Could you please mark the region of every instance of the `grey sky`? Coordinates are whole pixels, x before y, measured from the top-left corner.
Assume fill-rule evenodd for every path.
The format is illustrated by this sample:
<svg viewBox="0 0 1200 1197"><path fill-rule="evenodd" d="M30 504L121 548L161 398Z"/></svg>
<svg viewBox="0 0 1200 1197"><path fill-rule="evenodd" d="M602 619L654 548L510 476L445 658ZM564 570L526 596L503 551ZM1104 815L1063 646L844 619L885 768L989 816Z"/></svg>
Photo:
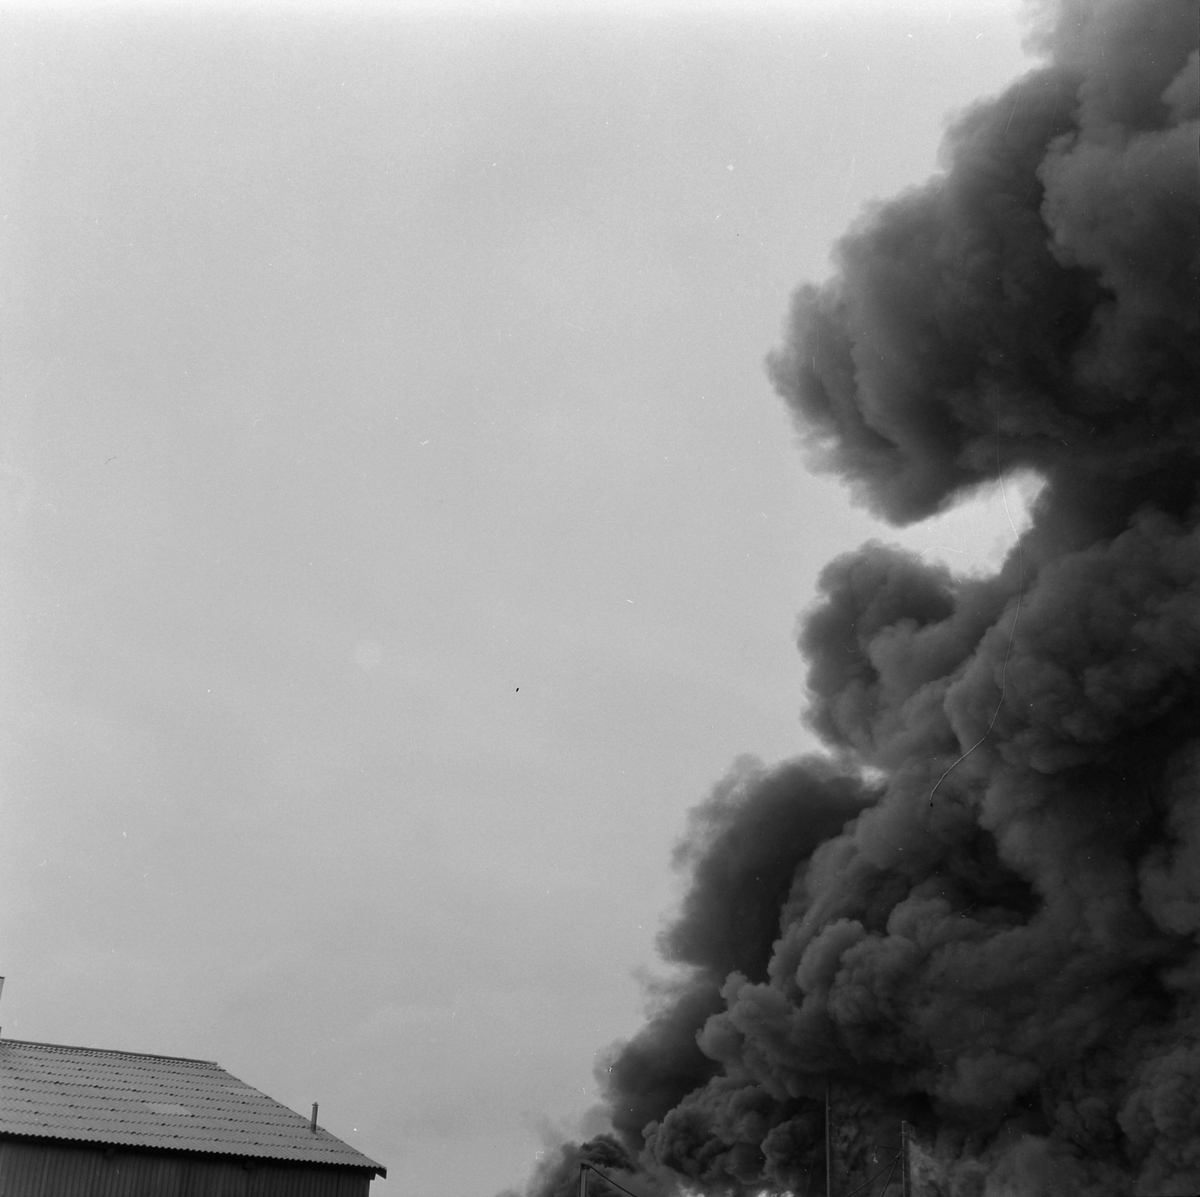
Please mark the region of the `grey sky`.
<svg viewBox="0 0 1200 1197"><path fill-rule="evenodd" d="M830 482L809 476L762 368L796 283L826 274L829 246L864 204L929 174L946 112L998 87L1025 66L1014 8L946 1L910 7L858 4L684 17L675 11L447 17L288 9L0 9L3 242L3 756L0 972L8 974L0 1020L7 1036L211 1058L298 1110L319 1099L323 1124L390 1167L381 1195L483 1197L525 1178L551 1120L565 1134L594 1102L593 1053L637 1027L656 928L675 894L668 856L687 812L743 751L772 760L803 750L803 674L792 626L827 558L880 530ZM965 567L993 562L1011 533L996 499L898 537Z"/></svg>

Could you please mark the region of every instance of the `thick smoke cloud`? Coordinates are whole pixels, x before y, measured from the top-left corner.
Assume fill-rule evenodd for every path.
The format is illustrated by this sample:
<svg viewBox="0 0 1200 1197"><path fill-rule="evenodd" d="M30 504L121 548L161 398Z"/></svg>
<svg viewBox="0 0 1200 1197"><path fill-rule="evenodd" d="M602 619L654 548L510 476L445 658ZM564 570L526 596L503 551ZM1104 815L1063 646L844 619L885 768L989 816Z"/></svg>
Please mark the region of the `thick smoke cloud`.
<svg viewBox="0 0 1200 1197"><path fill-rule="evenodd" d="M603 1175L611 1176L618 1184L641 1197L660 1197L662 1189L637 1174L638 1170L630 1155L612 1134L599 1134L583 1145L566 1144L541 1162L530 1183L530 1190L535 1191L542 1197L579 1197L580 1166L585 1164L601 1171L588 1173L588 1197L623 1197L619 1189L604 1181ZM507 1191L497 1197L518 1197L514 1192Z"/></svg>
<svg viewBox="0 0 1200 1197"><path fill-rule="evenodd" d="M678 856L691 888L661 947L683 978L661 994L643 1031L613 1052L602 1075L616 1133L646 1184L724 1192L801 1191L825 1170L824 1102L827 1085L834 1107L833 1166L846 1193L873 1174L876 1144L894 1144L901 1118L913 1125L923 1191L965 1197L1011 1194L1187 1194L1200 1190L1200 72L1196 9L1191 0L1067 5L1038 32L1048 63L960 117L946 138L942 171L925 185L871 210L839 244L833 278L799 289L769 375L794 416L814 466L842 475L860 501L895 524L926 517L1003 474L1033 469L1045 480L1029 531L994 577L965 579L874 542L829 564L799 634L811 691L807 718L830 754L768 769L741 763L697 812Z"/></svg>
<svg viewBox="0 0 1200 1197"><path fill-rule="evenodd" d="M1053 482L1061 519L1076 541L1119 529L1138 503L1152 499L1181 514L1192 497L1188 474L1200 419L1192 395L1198 352L1195 138L1197 112L1194 5L1166 2L1089 7L1057 33L1062 61L1026 76L999 99L978 105L955 124L943 148L945 170L928 183L874 211L838 246L836 279L821 287L805 286L795 294L788 343L770 359L772 379L794 413L817 465L842 473L873 511L898 523L924 517L1004 469L1033 468Z"/></svg>
<svg viewBox="0 0 1200 1197"><path fill-rule="evenodd" d="M797 871L820 843L836 834L873 799L868 789L856 778L837 775L828 763L812 758L765 770L749 759L739 761L706 802L692 813L689 833L676 852L676 866L690 871L691 886L678 918L660 939L660 951L670 962L687 967L686 979L658 995L658 1007L645 1028L610 1061L606 1079L614 1126L629 1143L641 1144L641 1131L716 1074L718 1065L697 1043L697 1033L724 1005L720 989L733 972L764 982L779 929L779 912L791 893Z"/></svg>

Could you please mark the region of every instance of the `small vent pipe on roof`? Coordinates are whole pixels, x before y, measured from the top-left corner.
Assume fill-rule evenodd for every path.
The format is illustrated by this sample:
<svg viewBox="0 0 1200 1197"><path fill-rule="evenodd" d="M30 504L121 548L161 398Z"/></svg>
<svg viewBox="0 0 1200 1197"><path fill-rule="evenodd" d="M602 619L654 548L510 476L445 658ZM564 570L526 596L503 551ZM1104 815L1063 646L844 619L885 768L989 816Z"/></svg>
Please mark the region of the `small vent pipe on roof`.
<svg viewBox="0 0 1200 1197"><path fill-rule="evenodd" d="M312 1110L310 1126L310 1131L315 1134L317 1130L317 1125L318 1103L314 1102L312 1106Z"/></svg>

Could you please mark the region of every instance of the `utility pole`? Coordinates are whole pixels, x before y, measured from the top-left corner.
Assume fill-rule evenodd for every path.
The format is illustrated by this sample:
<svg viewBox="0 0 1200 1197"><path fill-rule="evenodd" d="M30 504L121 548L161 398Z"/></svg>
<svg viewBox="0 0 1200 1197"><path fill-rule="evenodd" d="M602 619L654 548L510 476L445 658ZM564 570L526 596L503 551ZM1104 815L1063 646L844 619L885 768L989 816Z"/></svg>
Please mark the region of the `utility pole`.
<svg viewBox="0 0 1200 1197"><path fill-rule="evenodd" d="M832 1149L830 1084L827 1079L825 1095L825 1143L826 1165L826 1197L833 1197L832 1176Z"/></svg>
<svg viewBox="0 0 1200 1197"><path fill-rule="evenodd" d="M910 1197L910 1166L909 1143L909 1124L905 1121L901 1122L901 1158L900 1162L902 1187L902 1197Z"/></svg>
<svg viewBox="0 0 1200 1197"><path fill-rule="evenodd" d="M580 1161L579 1186L578 1197L587 1197L587 1177L588 1163Z"/></svg>

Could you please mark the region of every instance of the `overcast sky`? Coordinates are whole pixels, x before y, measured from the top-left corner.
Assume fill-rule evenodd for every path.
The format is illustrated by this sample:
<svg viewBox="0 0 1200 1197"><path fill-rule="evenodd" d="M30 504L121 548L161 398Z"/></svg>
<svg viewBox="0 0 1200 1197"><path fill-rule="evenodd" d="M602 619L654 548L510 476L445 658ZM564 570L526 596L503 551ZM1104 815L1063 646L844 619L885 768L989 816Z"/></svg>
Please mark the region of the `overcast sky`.
<svg viewBox="0 0 1200 1197"><path fill-rule="evenodd" d="M866 204L929 175L946 113L998 88L1027 65L1014 3L804 4L789 9L664 7L390 9L206 8L0 7L0 191L5 292L0 366L3 770L0 819L0 1024L9 1037L210 1058L298 1111L320 1101L322 1124L389 1167L380 1197L484 1197L524 1180L549 1135L580 1131L597 1051L638 1027L656 930L678 892L669 857L687 815L741 752L774 761L808 748L794 623L827 559L872 535L898 539L965 569L995 565L1013 535L998 496L902 534L872 523L833 482L811 476L762 369L796 283L825 276L832 242Z"/></svg>

